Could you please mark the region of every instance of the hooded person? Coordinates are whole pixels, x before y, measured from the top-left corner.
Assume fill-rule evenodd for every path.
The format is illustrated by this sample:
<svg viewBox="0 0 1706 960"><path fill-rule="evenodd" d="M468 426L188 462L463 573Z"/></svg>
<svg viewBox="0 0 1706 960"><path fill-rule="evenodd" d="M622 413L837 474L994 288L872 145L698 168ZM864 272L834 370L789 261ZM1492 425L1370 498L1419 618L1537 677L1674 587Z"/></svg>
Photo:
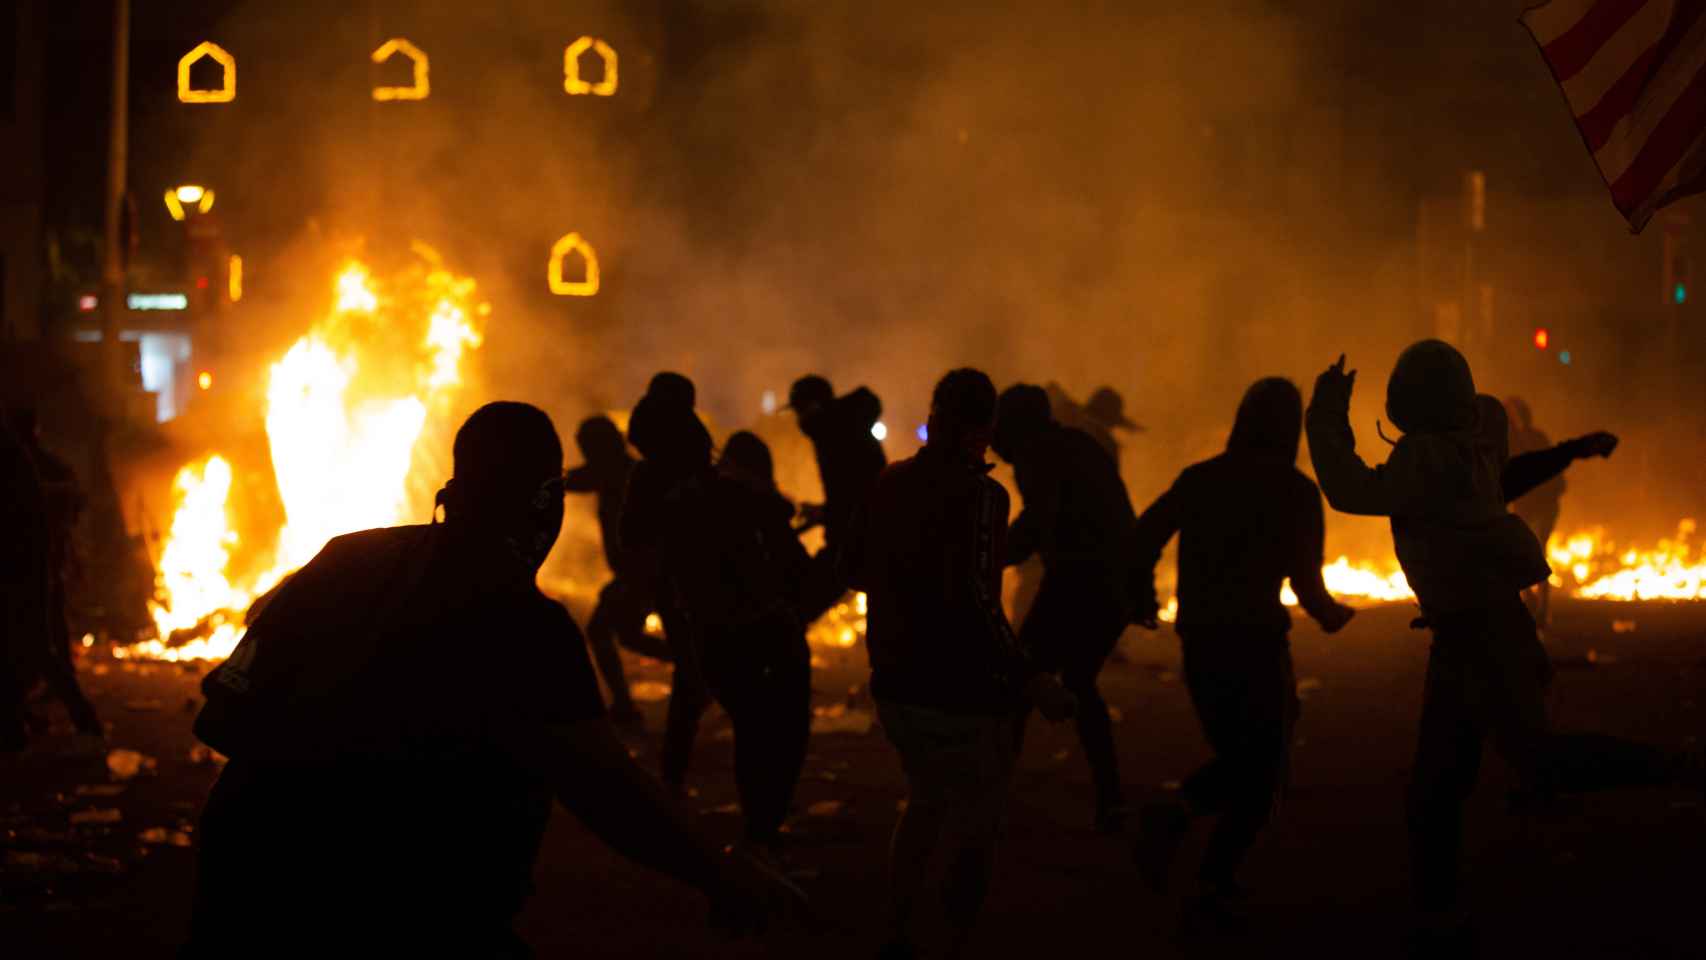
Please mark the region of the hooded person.
<svg viewBox="0 0 1706 960"><path fill-rule="evenodd" d="M842 598L848 588L851 572L845 547L875 482L887 463L886 453L873 431L882 414L881 401L873 391L862 386L845 395L837 396L829 380L816 374L801 377L790 387L788 407L794 411L800 430L812 443L824 495L824 503L801 505L808 522L800 531L819 525L823 526L824 546L815 557L808 584L807 618L814 619Z"/></svg>
<svg viewBox="0 0 1706 960"><path fill-rule="evenodd" d="M1422 609L1419 625L1433 631L1408 802L1411 866L1420 915L1418 946L1456 956L1473 936L1459 898L1463 808L1477 781L1483 743L1490 737L1528 789L1547 795L1634 786L1695 785L1703 779L1701 758L1593 734L1556 734L1548 728L1544 693L1552 668L1520 592L1550 575L1543 551L1526 524L1506 510L1508 474L1504 416L1491 397L1478 396L1467 363L1455 349L1439 341L1421 341L1401 353L1388 384L1387 414L1404 433L1382 466L1369 468L1357 454L1347 415L1356 372L1346 372L1343 356L1318 378L1306 419L1309 445L1318 480L1329 504L1344 512L1391 517L1395 551ZM1603 437L1580 445L1590 451L1604 448Z"/></svg>
<svg viewBox="0 0 1706 960"><path fill-rule="evenodd" d="M1166 887L1173 862L1192 817L1213 816L1216 820L1200 869L1201 892L1190 907L1205 922L1233 922L1240 919L1243 893L1235 875L1287 787L1292 734L1299 712L1288 636L1292 618L1279 597L1288 578L1301 608L1331 634L1349 622L1354 611L1330 597L1322 577L1324 518L1319 489L1295 466L1302 427L1302 400L1297 388L1286 378L1271 377L1254 382L1241 399L1224 453L1186 468L1167 491L1140 515L1132 541L1133 566L1142 572L1138 618L1154 629L1159 613L1152 572L1170 538L1179 535L1176 630L1181 644L1186 687L1214 757L1185 780L1176 798L1144 806L1134 855L1144 876L1159 890Z"/></svg>
<svg viewBox="0 0 1706 960"><path fill-rule="evenodd" d="M1019 628L1019 640L1044 668L1060 673L1062 683L1078 702L1075 722L1094 785L1094 825L1108 834L1122 829L1126 813L1110 714L1098 687L1098 677L1130 619L1130 566L1126 548L1136 517L1116 466L1090 434L1054 421L1044 388L1018 383L1001 393L993 441L995 452L1012 465L1023 508L1008 530L1005 563L1014 567L1038 556L1044 570L1035 598Z"/></svg>
<svg viewBox="0 0 1706 960"><path fill-rule="evenodd" d="M511 923L531 890L531 873L554 798L623 855L736 903L750 865L730 868L656 783L636 767L606 719L582 636L565 610L538 591L535 575L557 537L563 516L562 449L548 416L526 403L493 403L476 410L454 441L454 475L439 494L443 522L363 531L334 538L260 610L233 655L204 679L205 706L194 723L197 737L230 758L209 796L198 831L196 888L187 956L227 956L263 938L269 951L323 951L331 942L353 952L525 956Z"/></svg>

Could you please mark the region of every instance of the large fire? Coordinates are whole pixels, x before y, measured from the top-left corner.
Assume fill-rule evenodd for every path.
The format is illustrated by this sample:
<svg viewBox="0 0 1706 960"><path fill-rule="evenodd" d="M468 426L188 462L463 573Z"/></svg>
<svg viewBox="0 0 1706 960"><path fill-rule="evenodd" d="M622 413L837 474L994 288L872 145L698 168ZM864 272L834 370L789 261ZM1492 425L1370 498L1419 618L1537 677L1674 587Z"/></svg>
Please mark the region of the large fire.
<svg viewBox="0 0 1706 960"><path fill-rule="evenodd" d="M464 356L482 343L479 322L490 308L474 300L475 282L438 267L435 254L421 248L429 261L381 284L364 265L350 261L336 277L334 307L270 367L265 422L277 488L286 519L273 538L272 561L258 574L233 581L232 554L239 541L228 507L233 480L230 462L216 454L181 468L174 483L178 504L159 562L156 596L150 608L158 636L114 651L116 656L169 660L222 660L242 637L242 615L252 600L310 559L330 539L343 533L412 520L411 471L419 463L434 479L443 473L424 440L461 384Z"/></svg>

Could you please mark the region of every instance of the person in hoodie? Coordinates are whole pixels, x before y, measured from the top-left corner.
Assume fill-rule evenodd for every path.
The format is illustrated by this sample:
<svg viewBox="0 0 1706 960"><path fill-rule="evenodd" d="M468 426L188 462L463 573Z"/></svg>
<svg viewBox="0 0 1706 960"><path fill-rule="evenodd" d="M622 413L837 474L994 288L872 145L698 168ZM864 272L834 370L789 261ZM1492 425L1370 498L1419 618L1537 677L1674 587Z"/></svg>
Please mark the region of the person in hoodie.
<svg viewBox="0 0 1706 960"><path fill-rule="evenodd" d="M1037 593L1020 627L1019 640L1048 670L1059 671L1064 685L1077 700L1076 725L1095 789L1095 827L1108 834L1121 830L1126 816L1110 715L1098 688L1098 677L1131 617L1130 566L1126 548L1137 518L1114 462L1087 432L1055 422L1044 388L1020 383L1001 393L993 442L994 451L1011 464L1024 508L1008 530L1005 564L1016 567L1034 556L1041 557L1044 572Z"/></svg>
<svg viewBox="0 0 1706 960"><path fill-rule="evenodd" d="M1164 891L1172 863L1193 817L1215 816L1215 825L1200 867L1201 896L1192 904L1204 920L1221 924L1238 922L1244 893L1235 876L1287 786L1293 727L1299 714L1288 635L1292 619L1279 597L1287 578L1302 607L1328 633L1338 632L1355 612L1332 598L1322 579L1324 520L1320 490L1295 465L1301 437L1303 412L1301 393L1288 379L1273 377L1256 381L1242 397L1224 453L1188 467L1140 517L1132 541L1133 562L1151 572L1170 538L1179 535L1177 632L1181 641L1184 681L1214 757L1186 779L1176 799L1144 806L1135 858L1151 885ZM1160 608L1148 574L1137 617L1153 630Z"/></svg>
<svg viewBox="0 0 1706 960"><path fill-rule="evenodd" d="M684 791L701 718L711 699L700 670L697 642L690 623L663 581L661 548L667 531L667 498L686 470L676 462L680 442L671 442L671 436L689 432L708 449L711 438L695 412L696 389L690 378L666 370L655 375L630 414L627 440L643 457L632 469L616 529L623 558L644 593L655 599L673 667L660 764L662 780L677 791Z"/></svg>
<svg viewBox="0 0 1706 960"><path fill-rule="evenodd" d="M788 406L794 411L800 429L813 445L824 495L824 503L802 505L806 523L799 532L822 525L825 545L814 558L808 585L807 612L810 621L834 605L847 592L851 574L846 552L852 529L888 459L882 445L872 431L883 411L877 394L862 386L843 396L837 396L829 380L814 374L799 378L790 388Z"/></svg>
<svg viewBox="0 0 1706 960"><path fill-rule="evenodd" d="M620 550L619 522L632 471L636 463L619 428L607 417L600 415L583 420L574 437L585 463L569 470L565 477L566 492L595 494L603 553L613 578L602 588L585 630L595 660L611 696L610 717L617 725L634 730L643 726L643 719L633 701L615 638L644 637L644 622L650 607L649 598Z"/></svg>
<svg viewBox="0 0 1706 960"><path fill-rule="evenodd" d="M1355 379L1342 357L1318 377L1305 419L1316 477L1329 504L1342 512L1391 518L1395 552L1422 609L1419 624L1433 631L1408 802L1411 866L1420 915L1418 946L1452 956L1473 940L1467 912L1459 900L1463 807L1476 784L1484 741L1491 738L1528 788L1554 795L1629 786L1695 785L1706 781L1701 758L1596 734L1560 734L1549 730L1544 693L1552 668L1520 592L1550 575L1542 549L1527 525L1507 510L1502 445L1480 423L1480 403L1468 364L1453 346L1429 339L1408 347L1399 357L1387 384L1386 412L1403 434L1382 466L1370 467L1357 455L1347 413Z"/></svg>

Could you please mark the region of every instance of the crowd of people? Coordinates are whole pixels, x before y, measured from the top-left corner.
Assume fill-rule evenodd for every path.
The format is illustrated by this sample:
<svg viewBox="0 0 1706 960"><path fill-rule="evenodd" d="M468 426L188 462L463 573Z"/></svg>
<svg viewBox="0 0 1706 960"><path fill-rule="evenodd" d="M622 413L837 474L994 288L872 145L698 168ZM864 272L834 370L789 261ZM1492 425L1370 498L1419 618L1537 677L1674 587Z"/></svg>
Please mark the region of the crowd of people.
<svg viewBox="0 0 1706 960"><path fill-rule="evenodd" d="M573 435L585 463L566 471L557 428L540 409L514 401L486 404L462 424L432 522L340 536L256 608L237 651L206 677L196 735L229 758L202 814L192 934L186 956L227 955L265 930L269 946L526 956L514 930L553 797L618 853L706 892L714 924L738 932L814 917L791 872L784 828L811 741L811 663L806 626L853 589L867 594L868 696L905 777L907 798L887 849L890 908L882 957L968 956L1031 715L1074 724L1094 785L1087 820L1112 837L1128 833L1135 872L1163 891L1193 821L1214 820L1186 918L1215 929L1248 922L1239 870L1287 789L1298 706L1282 583L1328 634L1354 617L1322 582L1325 509L1390 518L1395 550L1433 637L1408 812L1420 947L1453 956L1473 934L1458 878L1463 810L1487 739L1514 765L1529 802L1622 785L1706 788L1702 754L1550 729L1544 706L1550 665L1525 596L1550 574L1536 531L1507 505L1542 502L1573 460L1611 455L1617 438L1603 432L1548 446L1520 407L1478 392L1464 357L1442 341L1421 341L1401 354L1387 383L1386 416L1404 432L1380 467L1359 457L1347 414L1356 376L1341 359L1318 377L1308 401L1288 378L1259 379L1238 402L1224 453L1185 468L1156 502L1136 511L1121 477L1113 429L1136 430L1111 390L1079 408L1055 384L998 387L977 369L952 369L934 386L922 448L893 464L871 432L882 405L867 388L839 396L824 377L801 377L788 402L820 465L824 503L797 506L778 490L769 447L749 431L714 442L687 377L660 372L633 406L625 434L607 416L587 418ZM1159 627L1154 567L1178 537L1177 621L1186 687L1213 755L1177 790L1129 807L1098 676L1128 626ZM565 609L539 592L535 577L560 532L567 494L593 494L610 575L583 632ZM698 723L714 701L732 722L741 840L720 852L683 806ZM658 776L639 768L618 735L644 731L623 671L621 647L674 665ZM57 475L16 431L4 434L7 471L33 477L45 505ZM1041 562L1033 600L1015 625L1001 603L1004 570ZM32 664L95 733L100 724L62 681L70 660L44 644ZM65 507L11 502L33 517L46 558ZM949 942L921 952L918 913L939 902ZM991 476L990 450L1012 466L1021 509L1012 521L1009 491ZM41 615L65 630L43 561ZM823 548L808 554L801 532L822 525ZM1305 436L1317 481L1296 467Z"/></svg>

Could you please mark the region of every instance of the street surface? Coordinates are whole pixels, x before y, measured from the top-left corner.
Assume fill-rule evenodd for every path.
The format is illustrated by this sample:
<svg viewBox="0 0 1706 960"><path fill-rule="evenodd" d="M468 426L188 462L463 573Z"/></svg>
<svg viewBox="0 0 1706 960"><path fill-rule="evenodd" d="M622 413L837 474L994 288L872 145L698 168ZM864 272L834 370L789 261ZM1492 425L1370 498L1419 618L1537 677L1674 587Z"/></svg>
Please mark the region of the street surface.
<svg viewBox="0 0 1706 960"><path fill-rule="evenodd" d="M1298 732L1293 792L1246 870L1255 893L1256 931L1242 938L1205 939L1180 933L1178 899L1149 893L1130 868L1126 842L1093 833L1088 776L1069 726L1032 729L1017 781L1007 842L975 953L983 957L1122 956L1397 956L1408 914L1402 807L1426 649L1425 636L1407 629L1408 607L1367 609L1343 634L1330 638L1300 622L1293 641L1304 711ZM112 728L109 747L135 750L157 765L115 785L104 760L60 756L72 743L63 722L28 755L0 762L4 864L0 864L0 941L12 957L166 957L180 940L189 908L194 812L218 770L189 734L202 668L87 659L82 678ZM565 813L555 816L537 870L537 891L519 926L540 956L871 957L883 931L885 846L903 791L896 757L862 710L846 711L848 689L864 679L862 650L821 652L815 686L819 732L797 797L793 858L830 931L730 943L706 934L700 897L614 857ZM1509 772L1491 750L1469 816L1469 876L1487 956L1702 958L1700 919L1706 898L1706 813L1699 793L1644 791L1587 798L1565 813L1523 818L1506 811ZM1706 733L1706 605L1564 603L1549 645L1559 668L1552 699L1556 724L1681 745ZM1128 635L1103 687L1121 715L1116 729L1126 778L1134 794L1183 778L1206 755L1179 678L1176 639L1164 632ZM725 839L737 835L727 721L715 712L707 719L692 780L707 826ZM1184 850L1175 886L1188 889L1204 835L1200 827ZM634 659L632 681L667 682L664 668ZM643 763L655 765L655 744L650 736L633 742ZM663 703L643 703L653 732L662 727Z"/></svg>

